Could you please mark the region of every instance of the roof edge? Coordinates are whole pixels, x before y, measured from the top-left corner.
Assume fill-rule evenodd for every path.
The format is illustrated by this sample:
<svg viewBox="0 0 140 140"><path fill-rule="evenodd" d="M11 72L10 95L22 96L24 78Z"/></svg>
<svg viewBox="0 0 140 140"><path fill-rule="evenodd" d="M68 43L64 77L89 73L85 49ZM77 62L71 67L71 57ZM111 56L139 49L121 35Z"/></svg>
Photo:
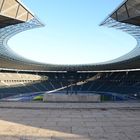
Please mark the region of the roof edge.
<svg viewBox="0 0 140 140"><path fill-rule="evenodd" d="M110 17L120 8L122 8L120 7L128 1L129 0L122 0L124 1L120 4L119 5L119 6L112 11L103 21L99 24L99 26L103 26L105 21Z"/></svg>

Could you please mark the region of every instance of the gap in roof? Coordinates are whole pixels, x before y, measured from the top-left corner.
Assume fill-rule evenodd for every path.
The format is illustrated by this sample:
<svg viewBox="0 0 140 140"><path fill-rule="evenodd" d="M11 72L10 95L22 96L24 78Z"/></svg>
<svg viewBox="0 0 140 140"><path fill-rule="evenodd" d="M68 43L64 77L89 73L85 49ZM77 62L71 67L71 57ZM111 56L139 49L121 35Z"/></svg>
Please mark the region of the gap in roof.
<svg viewBox="0 0 140 140"><path fill-rule="evenodd" d="M106 61L114 59L120 56L125 54L134 48L136 42L134 38L127 34L121 31L105 27L98 26L101 22L109 14L123 1L121 0L113 0L108 3L106 0L60 0L35 0L37 1L31 0L22 0L24 4L44 22L46 26L42 28L35 29L21 33L13 37L9 42L10 47L19 54L30 59L35 60L41 62L57 64L77 64L94 63Z"/></svg>

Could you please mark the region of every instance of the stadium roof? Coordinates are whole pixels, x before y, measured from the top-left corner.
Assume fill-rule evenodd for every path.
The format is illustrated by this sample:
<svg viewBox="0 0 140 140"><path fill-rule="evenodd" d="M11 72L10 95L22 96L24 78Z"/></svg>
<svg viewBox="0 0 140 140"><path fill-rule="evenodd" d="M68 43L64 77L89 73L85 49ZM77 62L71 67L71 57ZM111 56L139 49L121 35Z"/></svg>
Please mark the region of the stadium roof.
<svg viewBox="0 0 140 140"><path fill-rule="evenodd" d="M114 70L112 71L127 70L131 70L140 69L140 30L140 1L138 0L127 0L124 2L111 14L108 17L101 25L105 25L109 27L113 27L117 29L119 29L128 33L132 35L137 41L138 42L136 47L129 53L117 59L110 61L102 63L93 64L73 65L62 65L44 64L29 60L20 56L11 50L11 49L7 44L9 38L16 34L25 30L43 26L43 24L20 2L16 0L1 0L0 3L0 69L10 70L29 71L107 71Z"/></svg>
<svg viewBox="0 0 140 140"><path fill-rule="evenodd" d="M27 9L21 2L22 1L16 0L1 0L0 3L0 28L7 27L5 26L13 25L29 21L34 18L36 18L37 19L34 14ZM39 23L39 20L38 21ZM41 25L41 22L40 23Z"/></svg>
<svg viewBox="0 0 140 140"><path fill-rule="evenodd" d="M108 20L108 18L111 18L119 22L127 23L130 24L140 26L140 1L138 0L125 0L114 12L109 15L109 16L101 25L105 23L106 20Z"/></svg>

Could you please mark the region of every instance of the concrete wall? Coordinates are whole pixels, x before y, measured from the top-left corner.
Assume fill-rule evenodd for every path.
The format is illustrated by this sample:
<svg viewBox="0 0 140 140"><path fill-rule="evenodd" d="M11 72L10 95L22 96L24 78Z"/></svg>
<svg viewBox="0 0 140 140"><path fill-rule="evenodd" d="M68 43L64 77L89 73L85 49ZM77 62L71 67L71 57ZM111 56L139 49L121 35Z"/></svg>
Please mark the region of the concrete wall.
<svg viewBox="0 0 140 140"><path fill-rule="evenodd" d="M88 94L84 94L83 96L83 94L73 95L59 94L45 94L43 98L43 101L46 102L100 102L101 100L101 99L100 95L95 94L95 95Z"/></svg>

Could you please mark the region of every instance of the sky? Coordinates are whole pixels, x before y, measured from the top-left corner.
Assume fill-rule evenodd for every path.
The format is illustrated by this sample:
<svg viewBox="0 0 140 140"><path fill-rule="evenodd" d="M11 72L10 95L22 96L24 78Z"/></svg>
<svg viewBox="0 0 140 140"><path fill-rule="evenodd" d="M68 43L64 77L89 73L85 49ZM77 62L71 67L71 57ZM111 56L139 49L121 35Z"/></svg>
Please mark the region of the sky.
<svg viewBox="0 0 140 140"><path fill-rule="evenodd" d="M8 43L13 50L19 54L25 57L36 61L41 62L56 64L86 64L102 62L114 59L123 55L127 53L134 48L136 44L136 40L131 36L126 33L119 30L114 29L99 25L115 8L121 4L123 0L21 0L45 25L45 27L39 28L34 29L20 33L10 39Z"/></svg>

